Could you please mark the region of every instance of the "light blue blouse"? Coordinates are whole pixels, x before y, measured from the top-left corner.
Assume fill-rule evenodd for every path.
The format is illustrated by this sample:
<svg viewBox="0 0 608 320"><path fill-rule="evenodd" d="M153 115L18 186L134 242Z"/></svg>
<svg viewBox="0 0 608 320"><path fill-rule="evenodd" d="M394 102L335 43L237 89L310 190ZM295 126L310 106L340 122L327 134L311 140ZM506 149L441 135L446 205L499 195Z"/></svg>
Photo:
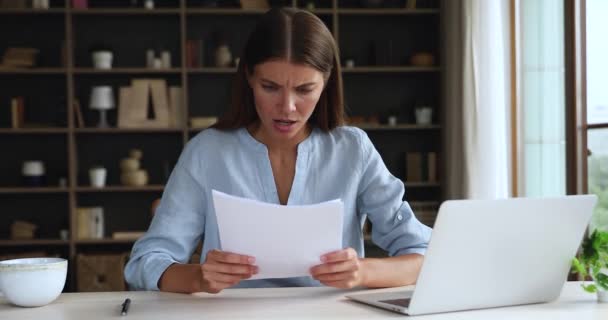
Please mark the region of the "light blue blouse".
<svg viewBox="0 0 608 320"><path fill-rule="evenodd" d="M198 134L185 147L166 185L161 202L146 234L134 244L131 257L125 269L125 279L133 290L158 290L157 283L163 272L173 263L187 263L196 247L199 240L203 240L201 263L209 250L221 248L211 193L212 189L233 195L278 204L278 195L266 146L253 138L245 128L232 131L209 129ZM357 251L360 257L364 257L364 245L362 225L367 215L372 223L372 240L392 256L415 253L424 254L431 234L431 229L419 222L414 215L408 203L402 200L405 192L404 184L390 173L365 132L355 127L339 127L327 133L315 128L307 138L298 145L295 174L287 205L313 204L339 198L344 201L344 219L342 235L343 247L351 247ZM267 279L243 281L235 287L320 286L319 282L309 277ZM243 212L245 220L248 212Z"/></svg>

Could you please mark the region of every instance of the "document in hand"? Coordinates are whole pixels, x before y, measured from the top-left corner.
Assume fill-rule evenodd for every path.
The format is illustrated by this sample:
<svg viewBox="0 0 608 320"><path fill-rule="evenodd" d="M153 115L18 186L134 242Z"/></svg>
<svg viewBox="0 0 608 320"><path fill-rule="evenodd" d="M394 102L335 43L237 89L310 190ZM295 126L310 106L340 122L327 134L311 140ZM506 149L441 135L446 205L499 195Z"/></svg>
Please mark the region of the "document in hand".
<svg viewBox="0 0 608 320"><path fill-rule="evenodd" d="M256 257L256 264L259 268L259 273L250 279L297 277L310 275L309 268L321 263L320 256L333 251L342 249L343 203L339 199L312 205L300 205L286 206L266 203L254 200L237 197L213 190L213 201L217 219L222 250Z"/></svg>

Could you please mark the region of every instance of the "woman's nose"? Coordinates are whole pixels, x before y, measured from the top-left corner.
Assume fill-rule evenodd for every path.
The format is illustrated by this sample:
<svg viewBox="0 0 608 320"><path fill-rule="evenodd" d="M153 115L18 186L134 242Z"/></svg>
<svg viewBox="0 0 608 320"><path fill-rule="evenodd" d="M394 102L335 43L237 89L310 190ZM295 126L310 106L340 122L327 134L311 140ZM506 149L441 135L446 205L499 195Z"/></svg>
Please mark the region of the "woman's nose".
<svg viewBox="0 0 608 320"><path fill-rule="evenodd" d="M288 112L292 112L296 110L295 97L293 93L289 92L284 92L281 99L281 103L280 108L281 106L282 111Z"/></svg>

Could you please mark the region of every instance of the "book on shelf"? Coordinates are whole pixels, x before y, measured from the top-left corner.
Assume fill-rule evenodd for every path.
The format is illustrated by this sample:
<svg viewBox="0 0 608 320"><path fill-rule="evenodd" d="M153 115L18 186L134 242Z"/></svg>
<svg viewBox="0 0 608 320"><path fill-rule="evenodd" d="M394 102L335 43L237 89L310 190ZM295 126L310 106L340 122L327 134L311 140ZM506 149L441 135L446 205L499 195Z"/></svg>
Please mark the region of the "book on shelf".
<svg viewBox="0 0 608 320"><path fill-rule="evenodd" d="M24 9L28 7L28 1L24 0L0 0L0 8L5 9Z"/></svg>
<svg viewBox="0 0 608 320"><path fill-rule="evenodd" d="M406 182L437 182L437 152L406 152Z"/></svg>
<svg viewBox="0 0 608 320"><path fill-rule="evenodd" d="M162 79L148 79L149 83L152 100L152 105L154 116L154 120L148 120L153 122L153 126L166 127L170 127L169 106L169 94L167 85L166 80Z"/></svg>
<svg viewBox="0 0 608 320"><path fill-rule="evenodd" d="M11 118L12 128L23 128L25 124L25 105L23 97L15 97L11 99Z"/></svg>
<svg viewBox="0 0 608 320"><path fill-rule="evenodd" d="M240 0L240 4L242 9L244 9L265 10L270 8L268 0Z"/></svg>
<svg viewBox="0 0 608 320"><path fill-rule="evenodd" d="M2 65L7 67L18 68L28 68L35 67L38 59L39 49L34 48L16 47L10 47L6 49L2 58Z"/></svg>
<svg viewBox="0 0 608 320"><path fill-rule="evenodd" d="M185 115L184 113L184 109L182 95L182 87L173 86L169 88L169 100L170 126L176 128L181 128L183 125L183 120Z"/></svg>
<svg viewBox="0 0 608 320"><path fill-rule="evenodd" d="M422 152L408 152L406 155L406 182L419 182L423 181Z"/></svg>
<svg viewBox="0 0 608 320"><path fill-rule="evenodd" d="M72 0L72 8L77 9L87 9L88 7L88 0Z"/></svg>
<svg viewBox="0 0 608 320"><path fill-rule="evenodd" d="M190 39L186 41L186 66L189 68L198 68L203 66L204 64L205 53L202 39Z"/></svg>
<svg viewBox="0 0 608 320"><path fill-rule="evenodd" d="M438 210L437 204L420 204L412 203L411 208L415 215L418 220L429 227L433 226L437 216Z"/></svg>
<svg viewBox="0 0 608 320"><path fill-rule="evenodd" d="M130 87L120 87L118 118L118 128L168 128L172 122L170 118L170 104L169 100L170 92L164 79L133 79ZM148 117L151 110L154 118Z"/></svg>
<svg viewBox="0 0 608 320"><path fill-rule="evenodd" d="M104 236L104 212L103 207L79 207L76 209L77 215L77 239L102 239Z"/></svg>
<svg viewBox="0 0 608 320"><path fill-rule="evenodd" d="M81 106L79 100L75 99L74 98L73 106L74 110L75 122L75 127L80 128L84 128L85 126Z"/></svg>
<svg viewBox="0 0 608 320"><path fill-rule="evenodd" d="M430 152L428 153L427 154L427 171L428 175L427 180L430 182L436 182L438 181L437 172L437 153L435 152Z"/></svg>
<svg viewBox="0 0 608 320"><path fill-rule="evenodd" d="M118 232L113 232L112 237L112 239L119 240L136 240L143 236L145 233L145 231L116 231Z"/></svg>

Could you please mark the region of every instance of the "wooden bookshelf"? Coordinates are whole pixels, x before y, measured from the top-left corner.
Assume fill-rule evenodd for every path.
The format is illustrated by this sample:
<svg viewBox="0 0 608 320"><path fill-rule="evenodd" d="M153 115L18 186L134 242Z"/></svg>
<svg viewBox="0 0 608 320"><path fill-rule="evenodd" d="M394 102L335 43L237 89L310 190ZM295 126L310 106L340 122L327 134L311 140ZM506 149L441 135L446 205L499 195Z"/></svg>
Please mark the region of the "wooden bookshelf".
<svg viewBox="0 0 608 320"><path fill-rule="evenodd" d="M64 256L74 265L76 254L95 252L126 252L134 241L121 239L57 240L59 230L67 229L74 238L77 229L76 212L77 207L100 206L106 207L106 234L122 230L143 230L149 221L151 202L161 196L168 176L185 144L204 128L192 128L187 125L189 117L219 116L229 103L229 91L236 67L214 67L208 54L202 66L192 67L186 63L186 42L193 39L210 39L217 29L231 33L230 42L233 58L239 56L248 31L265 10L245 10L238 8L203 8L195 0L171 0L168 7L152 9L125 7L98 7L86 9L72 9L69 1L56 1L62 5L46 10L20 9L0 9L1 26L15 31L0 33L0 41L5 47L18 46L36 47L41 50L39 68L0 68L0 102L9 101L12 96L28 96L27 114L37 116L49 124L35 128L10 128L10 113L0 115L0 143L3 153L0 182L0 224L9 226L15 218L23 219L15 203L23 204L25 213L42 211L36 224L50 223L47 239L19 240L0 240L0 247L22 251L51 247L50 252ZM355 59L355 67L342 67L345 97L349 116L374 116L382 121L377 125L356 125L367 132L393 174L400 179L404 178L405 152L420 150L438 152L440 161L443 148L441 90L441 11L440 7L415 9L393 8L355 8L359 1L325 0L314 2L318 7L311 11L325 22L337 41L344 59ZM111 128L96 128L98 113L88 107L91 86L112 84L118 108L118 87L127 85L135 78L160 78L183 89L184 125L177 128L141 128L125 129L116 127L117 108L108 111ZM150 174L150 185L135 187L120 186L118 162L133 148L143 149L142 165ZM405 182L409 202L413 205L439 205L442 199L443 182ZM47 187L33 188L19 187L22 160L44 159L52 178ZM115 53L113 69L93 69L89 51L90 47L107 41ZM145 50L160 48L171 51L172 69L145 69ZM87 168L100 163L110 170L108 186L101 188L88 187ZM434 107L433 125L415 125L413 110L420 99ZM416 51L431 51L437 62L432 66L411 66L408 59ZM386 38L393 39L391 56L371 58L370 44L377 45L376 56L384 44L379 41ZM73 107L76 100L80 101L85 127L78 127ZM399 117L397 126L387 126L384 116L397 110ZM75 290L75 273L70 271L67 290ZM50 186L61 177L67 178L67 187ZM290 0L288 4L302 8L306 5L303 0ZM94 5L103 6L106 2L98 1ZM444 166L439 163L438 175ZM65 54L60 52L65 42Z"/></svg>

